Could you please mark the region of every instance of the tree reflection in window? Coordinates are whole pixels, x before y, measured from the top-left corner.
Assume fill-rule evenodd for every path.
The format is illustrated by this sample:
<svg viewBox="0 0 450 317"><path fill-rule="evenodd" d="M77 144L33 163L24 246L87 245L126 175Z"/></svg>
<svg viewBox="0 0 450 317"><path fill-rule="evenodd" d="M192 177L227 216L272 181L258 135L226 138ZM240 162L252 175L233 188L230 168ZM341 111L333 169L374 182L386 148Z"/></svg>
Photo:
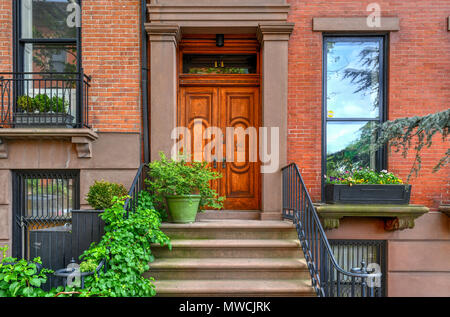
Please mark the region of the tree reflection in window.
<svg viewBox="0 0 450 317"><path fill-rule="evenodd" d="M383 37L325 37L324 47L326 51L325 63L325 105L326 115L325 119L326 139L326 175L332 176L337 171L343 171L363 167L369 167L375 169L380 167L379 157L374 150L374 144L377 137L370 131L373 124L382 120L382 83Z"/></svg>

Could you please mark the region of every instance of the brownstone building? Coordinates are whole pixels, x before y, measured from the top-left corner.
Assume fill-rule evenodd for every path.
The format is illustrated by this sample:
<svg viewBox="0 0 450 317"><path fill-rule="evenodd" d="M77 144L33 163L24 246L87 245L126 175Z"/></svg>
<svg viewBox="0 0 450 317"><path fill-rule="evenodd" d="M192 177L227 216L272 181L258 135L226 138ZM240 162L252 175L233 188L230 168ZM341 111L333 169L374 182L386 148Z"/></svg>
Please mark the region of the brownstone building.
<svg viewBox="0 0 450 317"><path fill-rule="evenodd" d="M432 169L449 147L448 141L435 136L432 148L424 149L421 173L412 179L411 206L418 214L405 220L400 213L383 214L384 208L354 216L345 212L329 221L324 210L324 176L332 171L335 157L351 152L348 147L363 141L359 130L373 123L409 116L420 116L448 109L450 98L450 1L388 0L371 1L267 0L150 0L96 0L70 1L0 0L0 244L9 244L18 257L27 253L26 226L42 227L51 223L70 221L70 210L89 207L84 197L93 181L102 179L122 183L129 188L141 163L159 158L159 151L170 153L174 143L173 131L177 126L192 130L197 119L202 129L213 127L255 128L259 141L264 127L268 129L268 139L275 140L267 152L278 153L277 159L249 161L239 164L221 160L210 163L225 176L216 189L227 198L221 217L212 212L203 217L229 218L253 223L216 225L232 241L251 226L277 234L286 229L282 221L283 197L287 197L282 182L282 168L292 162L297 164L307 190L316 206L333 250L349 255L369 250L365 260L375 259L383 274L382 296L450 296L450 231L448 215L450 181L448 165L435 174ZM413 154L405 160L398 152L378 151L352 159L354 164L380 170L387 169L405 179L414 161ZM211 263L228 272L251 270L261 265L272 274L292 269L283 261L271 266L269 260L248 262L252 267L234 266L225 260ZM307 294L289 286L277 295ZM283 288L290 275L271 282ZM186 290L190 287L178 272L174 274ZM201 221L197 230L211 230ZM248 242L253 249L268 246ZM193 230L186 227L175 229L169 226L166 230ZM172 278L168 272L161 280ZM398 225L389 228L393 219ZM244 294L261 294L255 290ZM341 266L353 264L343 261Z"/></svg>

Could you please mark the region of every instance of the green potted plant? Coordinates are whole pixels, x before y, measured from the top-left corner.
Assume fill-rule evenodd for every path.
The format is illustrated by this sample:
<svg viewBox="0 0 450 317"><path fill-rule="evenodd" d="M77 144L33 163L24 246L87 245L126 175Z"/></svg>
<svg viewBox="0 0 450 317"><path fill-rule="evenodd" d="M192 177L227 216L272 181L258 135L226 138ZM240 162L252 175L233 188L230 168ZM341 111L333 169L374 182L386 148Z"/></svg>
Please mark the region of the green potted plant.
<svg viewBox="0 0 450 317"><path fill-rule="evenodd" d="M146 182L148 186L148 190L154 194L155 204L158 209L162 209L166 206L173 222L180 223L187 223L194 222L197 214L198 210L203 210L205 207L219 209L223 208L224 197L219 197L218 193L211 187L210 182L221 177L220 173L214 171L207 166L208 162L187 162L182 159L179 160L167 159L164 153L160 153L160 160L154 161L149 164L148 178Z"/></svg>
<svg viewBox="0 0 450 317"><path fill-rule="evenodd" d="M379 172L369 168L361 168L351 171L337 172L333 172L333 176L326 177L325 194L325 199L327 203L364 204L409 204L411 191L411 185L404 184L402 180L392 173L385 170Z"/></svg>
<svg viewBox="0 0 450 317"><path fill-rule="evenodd" d="M50 97L46 94L39 94L33 97L25 95L19 96L17 99L17 110L15 113L15 122L18 127L25 126L32 126L36 125L41 126L66 125L68 126L72 124L74 117L66 112L69 105L68 101L56 96Z"/></svg>

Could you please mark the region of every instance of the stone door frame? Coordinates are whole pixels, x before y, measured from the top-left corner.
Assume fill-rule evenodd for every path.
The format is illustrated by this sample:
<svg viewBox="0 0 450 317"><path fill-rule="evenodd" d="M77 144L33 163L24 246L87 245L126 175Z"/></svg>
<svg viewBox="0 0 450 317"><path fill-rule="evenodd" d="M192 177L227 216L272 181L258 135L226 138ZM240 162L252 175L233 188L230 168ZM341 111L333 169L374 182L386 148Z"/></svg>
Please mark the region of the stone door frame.
<svg viewBox="0 0 450 317"><path fill-rule="evenodd" d="M149 22L145 24L150 43L150 128L150 138L151 160L158 159L160 150L169 155L174 141L170 138L172 131L176 126L178 76L177 67L177 46L183 34L231 34L254 33L261 44L261 75L262 127L279 127L279 167L276 173L261 173L261 220L281 219L282 199L282 186L281 169L287 162L288 46L289 37L295 25L287 21L289 6L284 0L216 0L212 6L208 1L202 0L190 1L188 7L183 0L152 0L148 6Z"/></svg>

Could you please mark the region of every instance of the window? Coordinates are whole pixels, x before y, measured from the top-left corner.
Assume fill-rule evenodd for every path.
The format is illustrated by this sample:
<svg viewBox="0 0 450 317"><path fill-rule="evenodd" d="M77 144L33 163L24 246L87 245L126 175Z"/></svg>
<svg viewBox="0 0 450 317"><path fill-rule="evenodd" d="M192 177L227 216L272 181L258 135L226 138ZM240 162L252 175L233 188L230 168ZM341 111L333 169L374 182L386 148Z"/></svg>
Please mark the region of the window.
<svg viewBox="0 0 450 317"><path fill-rule="evenodd" d="M186 74L255 74L257 69L257 58L256 54L240 55L217 55L195 54L183 54L183 73Z"/></svg>
<svg viewBox="0 0 450 317"><path fill-rule="evenodd" d="M79 171L75 170L65 170L61 171L55 170L23 170L13 172L13 211L14 215L13 240L13 252L14 256L28 259L30 255L30 232L51 227L62 226L66 223L71 222L71 210L79 208Z"/></svg>
<svg viewBox="0 0 450 317"><path fill-rule="evenodd" d="M67 10L72 1L68 0L21 0L16 2L16 35L17 39L16 44L16 49L17 53L15 66L17 72L76 72L81 68L79 52L80 40L80 35L79 28L69 26L67 22L69 16L71 12Z"/></svg>
<svg viewBox="0 0 450 317"><path fill-rule="evenodd" d="M362 37L351 37L325 36L324 41L324 87L323 154L323 173L329 177L338 171L343 171L361 167L369 167L375 169L383 169L385 165L382 151L373 151L373 145L377 137L370 132L374 122L382 122L384 118L384 64L384 36Z"/></svg>

